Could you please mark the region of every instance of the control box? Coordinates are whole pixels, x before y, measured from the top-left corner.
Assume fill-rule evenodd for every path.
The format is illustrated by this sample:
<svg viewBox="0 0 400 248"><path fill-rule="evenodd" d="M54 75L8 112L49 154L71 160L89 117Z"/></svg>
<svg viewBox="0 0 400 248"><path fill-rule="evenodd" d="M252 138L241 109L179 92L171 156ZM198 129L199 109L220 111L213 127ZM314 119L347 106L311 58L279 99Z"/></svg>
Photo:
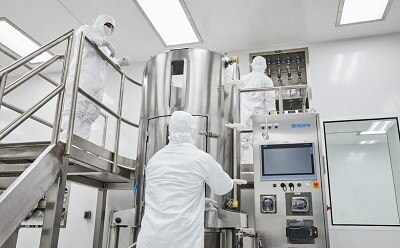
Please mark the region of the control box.
<svg viewBox="0 0 400 248"><path fill-rule="evenodd" d="M255 210L255 228L266 247L292 248L296 247L329 248L327 234L326 211L324 200L321 165L319 130L319 123L318 114L308 113L297 114L271 115L257 115L253 117L254 188Z"/></svg>

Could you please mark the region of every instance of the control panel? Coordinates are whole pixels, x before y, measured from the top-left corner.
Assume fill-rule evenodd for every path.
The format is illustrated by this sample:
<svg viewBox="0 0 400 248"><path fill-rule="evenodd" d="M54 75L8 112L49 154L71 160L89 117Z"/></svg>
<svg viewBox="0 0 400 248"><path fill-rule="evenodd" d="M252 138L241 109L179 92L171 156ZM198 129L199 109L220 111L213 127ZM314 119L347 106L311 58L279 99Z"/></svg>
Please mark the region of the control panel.
<svg viewBox="0 0 400 248"><path fill-rule="evenodd" d="M320 151L318 127L318 114L290 114L269 116L259 115L253 117L254 178L255 210L255 227L266 247L279 247L292 248L299 244L303 247L324 248L328 247L325 205L323 196L320 161Z"/></svg>

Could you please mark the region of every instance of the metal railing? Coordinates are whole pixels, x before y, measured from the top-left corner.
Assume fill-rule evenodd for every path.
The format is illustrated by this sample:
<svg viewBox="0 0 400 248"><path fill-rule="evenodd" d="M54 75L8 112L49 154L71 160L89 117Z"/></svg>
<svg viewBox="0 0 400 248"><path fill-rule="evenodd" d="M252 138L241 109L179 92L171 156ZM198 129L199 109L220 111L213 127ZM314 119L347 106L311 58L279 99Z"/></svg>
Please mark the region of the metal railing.
<svg viewBox="0 0 400 248"><path fill-rule="evenodd" d="M37 50L17 60L8 66L0 70L0 106L3 105L12 109L21 114L18 118L13 121L7 126L0 131L0 141L8 135L29 118L39 121L39 122L48 126L49 123L33 115L37 111L56 96L58 95L57 108L58 111L62 106L66 77L71 51L73 35L73 30L70 31L50 42L41 47ZM34 76L39 74L43 77L44 76L39 73L58 60L63 60L62 80L61 84L56 84L57 86L54 90L43 99L26 111L21 110L10 104L3 104L3 97L17 88ZM46 61L35 68L31 68L29 72L16 80L6 87L7 78L9 74L22 66L25 66L34 58L65 41L67 39L67 46L64 55L56 55L47 61ZM59 125L53 125L52 144L56 143L59 129ZM60 119L59 114L56 112L54 123L58 123ZM51 79L50 82L54 83Z"/></svg>
<svg viewBox="0 0 400 248"><path fill-rule="evenodd" d="M0 105L15 111L21 115L0 131L0 141L8 135L29 118L34 120L46 126L53 128L51 141L53 144L57 143L60 130L61 130L61 117L63 108L65 88L72 48L73 30L72 30L43 46L37 50L26 56L17 60L10 65L0 70ZM117 161L119 150L119 146L121 127L122 123L135 127L139 126L123 117L122 116L122 111L124 95L125 81L138 86L142 85L125 74L118 65L117 65L107 56L91 41L81 33L79 44L76 67L75 68L75 75L72 93L72 98L69 116L75 116L78 93L91 101L109 114L117 119L117 126L115 131L114 152L113 165L110 172L115 172L117 168ZM96 50L98 54L103 59L118 72L121 77L120 84L120 89L118 101L118 110L114 111L88 93L79 86L79 81L84 43L85 41ZM3 97L19 87L35 75L38 75L57 87L32 107L25 111L13 105L3 101ZM35 57L66 40L68 41L66 52L62 55L56 55L47 61L34 68L28 63ZM53 124L33 114L56 96L58 96L54 120ZM58 60L64 60L61 75L61 83L58 83L40 73ZM76 118L69 118L69 122L67 131L66 147L65 154L69 155L71 151L74 122ZM31 70L6 86L7 78L9 74L23 65ZM105 123L103 127L102 147L105 147L108 116L101 112L101 114L105 119ZM9 51L0 46L2 51L11 57L16 57Z"/></svg>
<svg viewBox="0 0 400 248"><path fill-rule="evenodd" d="M122 112L124 92L125 84L126 80L131 83L140 86L142 85L129 77L107 56L90 40L82 33L80 39L77 60L75 71L75 76L73 88L72 93L72 98L70 111L69 116L75 116L77 103L78 93L80 93L98 106L103 109L108 113L117 118L117 126L115 131L114 150L114 157L111 172L116 172L117 168L117 163L119 151L119 146L121 126L122 122L134 127L139 127L139 125L131 122L126 119L122 117ZM118 108L117 113L79 87L80 70L82 63L82 57L84 45L84 42L88 42L106 62L114 68L121 76L119 97L118 98ZM71 148L73 129L75 118L69 118L69 123L67 133L66 150L66 154L70 154Z"/></svg>
<svg viewBox="0 0 400 248"><path fill-rule="evenodd" d="M308 86L306 85L291 85L293 86L272 87L249 88L247 88L238 90L238 106L240 110L240 99L241 93L252 92L263 92L263 91L267 92L272 91L276 93L278 93L278 100L279 112L280 114L284 114L283 98L283 94L285 91L294 90L298 90L302 91L303 89L302 100L302 112L305 113L306 111L306 101L308 97Z"/></svg>

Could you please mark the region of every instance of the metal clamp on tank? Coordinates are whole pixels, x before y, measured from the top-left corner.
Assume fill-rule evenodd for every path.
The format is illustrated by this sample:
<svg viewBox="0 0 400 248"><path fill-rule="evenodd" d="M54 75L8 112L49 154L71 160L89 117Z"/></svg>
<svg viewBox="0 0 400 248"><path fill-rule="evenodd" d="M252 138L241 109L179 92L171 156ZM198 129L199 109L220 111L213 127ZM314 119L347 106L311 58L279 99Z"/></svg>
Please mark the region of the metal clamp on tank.
<svg viewBox="0 0 400 248"><path fill-rule="evenodd" d="M288 239L289 243L296 244L308 244L313 243L313 240L318 237L318 229L314 226L312 225L312 221L302 220L288 220L288 225L286 228L286 237L288 237Z"/></svg>

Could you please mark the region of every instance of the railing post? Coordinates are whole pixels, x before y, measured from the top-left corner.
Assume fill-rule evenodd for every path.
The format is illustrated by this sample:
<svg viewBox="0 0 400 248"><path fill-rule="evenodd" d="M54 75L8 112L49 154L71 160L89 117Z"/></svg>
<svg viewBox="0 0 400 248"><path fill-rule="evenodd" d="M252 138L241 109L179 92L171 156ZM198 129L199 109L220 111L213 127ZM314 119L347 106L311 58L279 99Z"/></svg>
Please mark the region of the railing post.
<svg viewBox="0 0 400 248"><path fill-rule="evenodd" d="M13 63L0 70L0 72L5 72L9 73L13 71L22 65L26 64L28 62L34 58L54 47L63 41L72 33L73 33L73 30L72 30L52 41L44 45L37 50L19 59Z"/></svg>
<svg viewBox="0 0 400 248"><path fill-rule="evenodd" d="M43 99L33 106L33 107L26 111L7 126L0 131L0 141L4 138L14 130L20 125L27 119L33 115L36 111L42 107L54 97L59 94L62 90L62 85L60 85L48 95Z"/></svg>
<svg viewBox="0 0 400 248"><path fill-rule="evenodd" d="M103 132L102 143L102 147L105 148L106 142L107 134L106 130L107 132L108 120L108 116L106 115L104 115L104 123Z"/></svg>
<svg viewBox="0 0 400 248"><path fill-rule="evenodd" d="M0 76L0 108L1 110L2 101L3 97L6 84L6 82L8 74L6 73L1 75Z"/></svg>
<svg viewBox="0 0 400 248"><path fill-rule="evenodd" d="M6 95L10 93L12 91L19 87L26 82L31 78L36 75L40 73L40 72L48 67L63 56L59 55L55 55L50 59L44 62L38 66L34 68L27 73L22 76L13 82L8 85L4 91L4 95Z"/></svg>
<svg viewBox="0 0 400 248"><path fill-rule="evenodd" d="M52 138L51 140L53 144L57 143L59 135L60 127L61 115L62 115L64 99L65 92L65 88L66 80L68 73L71 52L72 42L73 37L71 36L70 35L67 42L67 46L64 58L61 81L61 85L63 85L63 89L58 96L56 108L56 112L55 114L53 127Z"/></svg>
<svg viewBox="0 0 400 248"><path fill-rule="evenodd" d="M114 173L116 172L118 160L119 147L120 133L122 117L122 110L123 100L124 90L125 74L122 74L121 79L120 89L119 96L118 111L118 115L116 131L114 149L114 159L112 169L111 171Z"/></svg>
<svg viewBox="0 0 400 248"><path fill-rule="evenodd" d="M303 99L302 110L304 114L306 111L306 106L307 108L306 103L308 96L308 88L306 87L304 88L303 89Z"/></svg>
<svg viewBox="0 0 400 248"><path fill-rule="evenodd" d="M278 90L279 107L279 114L284 114L283 105L283 100L282 89L280 86Z"/></svg>
<svg viewBox="0 0 400 248"><path fill-rule="evenodd" d="M70 154L73 131L75 121L75 117L77 101L79 85L80 72L82 59L83 50L85 37L84 33L81 33L80 38L80 42L77 59L77 62L75 70L75 75L72 94L72 98L71 107L69 115L69 119L67 133L66 147L66 151L65 154L68 155Z"/></svg>

